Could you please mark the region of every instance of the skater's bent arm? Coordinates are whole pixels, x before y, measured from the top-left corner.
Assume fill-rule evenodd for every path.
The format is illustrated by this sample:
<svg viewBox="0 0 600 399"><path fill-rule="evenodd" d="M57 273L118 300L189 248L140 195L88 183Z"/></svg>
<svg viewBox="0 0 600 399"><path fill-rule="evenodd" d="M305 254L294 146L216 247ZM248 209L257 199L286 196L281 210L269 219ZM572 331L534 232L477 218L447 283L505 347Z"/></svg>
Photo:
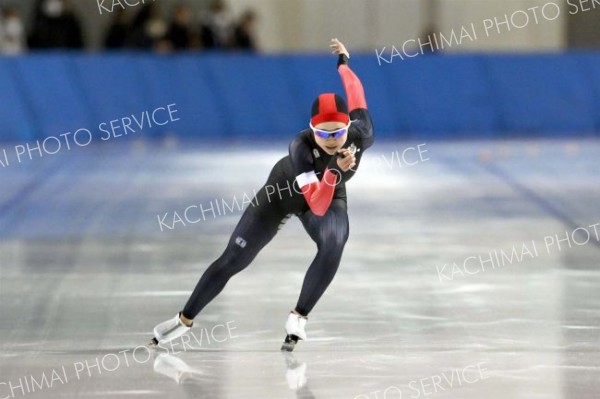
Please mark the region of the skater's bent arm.
<svg viewBox="0 0 600 399"><path fill-rule="evenodd" d="M323 216L327 211L332 201L337 181L337 174L326 168L320 181L317 177L312 160L310 147L305 143L303 139L299 136L290 143L289 150L290 157L296 173L296 180L312 212L318 216Z"/></svg>
<svg viewBox="0 0 600 399"><path fill-rule="evenodd" d="M327 211L332 201L337 181L337 175L326 167L321 180L301 186L302 192L312 212L318 216L323 216Z"/></svg>

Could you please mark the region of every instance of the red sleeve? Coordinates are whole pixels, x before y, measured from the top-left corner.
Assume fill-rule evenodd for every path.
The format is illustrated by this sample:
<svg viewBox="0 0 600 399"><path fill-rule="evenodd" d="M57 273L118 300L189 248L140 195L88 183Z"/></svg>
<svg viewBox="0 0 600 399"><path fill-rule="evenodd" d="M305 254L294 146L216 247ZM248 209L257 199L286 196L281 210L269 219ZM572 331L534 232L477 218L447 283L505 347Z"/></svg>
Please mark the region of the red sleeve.
<svg viewBox="0 0 600 399"><path fill-rule="evenodd" d="M367 105L363 87L361 81L347 65L339 65L338 71L342 79L348 102L349 112L359 108L367 109Z"/></svg>
<svg viewBox="0 0 600 399"><path fill-rule="evenodd" d="M302 187L302 191L307 202L312 212L318 216L323 216L327 211L332 201L337 181L337 174L326 168L321 181L311 183Z"/></svg>

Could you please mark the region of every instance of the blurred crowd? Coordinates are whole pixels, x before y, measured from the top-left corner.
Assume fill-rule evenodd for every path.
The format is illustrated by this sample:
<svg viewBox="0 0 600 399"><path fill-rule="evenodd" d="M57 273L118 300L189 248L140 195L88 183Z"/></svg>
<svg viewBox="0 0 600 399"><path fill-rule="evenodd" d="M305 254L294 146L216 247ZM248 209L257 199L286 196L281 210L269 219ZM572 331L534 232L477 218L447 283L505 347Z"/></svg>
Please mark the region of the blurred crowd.
<svg viewBox="0 0 600 399"><path fill-rule="evenodd" d="M110 50L127 49L160 52L185 51L199 51L207 49L256 51L257 47L254 35L256 16L253 10L246 10L237 19L233 16L224 0L214 0L198 14L189 4L182 2L170 10L163 10L159 1L142 6L123 9L116 6L111 21L103 37L103 48ZM49 49L86 49L86 43L81 20L73 9L70 0L36 0L30 23L26 25L22 16L16 7L4 7L0 12L0 53L9 54L17 54L29 51Z"/></svg>

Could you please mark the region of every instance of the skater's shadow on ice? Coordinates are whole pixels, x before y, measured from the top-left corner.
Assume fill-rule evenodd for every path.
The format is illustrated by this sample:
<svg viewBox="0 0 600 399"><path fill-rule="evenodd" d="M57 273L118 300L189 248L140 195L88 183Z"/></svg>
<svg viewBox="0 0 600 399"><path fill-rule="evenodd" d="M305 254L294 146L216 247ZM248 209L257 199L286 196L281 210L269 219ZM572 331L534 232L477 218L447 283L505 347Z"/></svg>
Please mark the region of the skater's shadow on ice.
<svg viewBox="0 0 600 399"><path fill-rule="evenodd" d="M160 374L162 374L174 380L178 384L182 384L183 382L192 381L205 382L207 379L207 375L200 370L191 368L186 362L179 358L166 353L162 353L155 357L154 366L154 371Z"/></svg>
<svg viewBox="0 0 600 399"><path fill-rule="evenodd" d="M200 370L190 367L186 362L179 358L166 353L162 353L155 358L154 365L154 371L172 379L178 384L185 386L203 387L203 391L210 388L203 385L215 382L214 378ZM316 399L308 387L308 380L306 376L307 363L299 362L292 353L283 353L286 367L285 377L289 388L296 392L297 399ZM216 393L213 391L206 393ZM196 390L195 395L199 394Z"/></svg>
<svg viewBox="0 0 600 399"><path fill-rule="evenodd" d="M287 368L286 373L286 379L290 389L296 391L296 395L298 399L316 399L308 387L308 380L306 377L307 364L299 362L291 352L282 352L284 356Z"/></svg>
<svg viewBox="0 0 600 399"><path fill-rule="evenodd" d="M219 384L219 380L198 369L191 368L185 361L177 357L166 353L157 355L154 361L154 371L172 379L181 387L186 397L193 398L217 399L221 397L221 389Z"/></svg>

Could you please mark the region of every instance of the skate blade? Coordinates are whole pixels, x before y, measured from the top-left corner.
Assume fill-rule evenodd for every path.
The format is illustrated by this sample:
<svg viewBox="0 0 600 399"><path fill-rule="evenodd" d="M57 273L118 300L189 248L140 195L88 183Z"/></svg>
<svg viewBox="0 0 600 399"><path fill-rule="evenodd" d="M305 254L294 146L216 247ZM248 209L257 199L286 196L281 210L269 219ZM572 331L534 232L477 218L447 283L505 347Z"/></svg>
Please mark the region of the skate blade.
<svg viewBox="0 0 600 399"><path fill-rule="evenodd" d="M297 336L293 335L287 335L285 339L283 345L282 343L281 351L284 351L291 352L294 350L295 346L299 339Z"/></svg>
<svg viewBox="0 0 600 399"><path fill-rule="evenodd" d="M293 351L295 347L295 343L285 343L285 342L282 344L281 351L291 352Z"/></svg>

